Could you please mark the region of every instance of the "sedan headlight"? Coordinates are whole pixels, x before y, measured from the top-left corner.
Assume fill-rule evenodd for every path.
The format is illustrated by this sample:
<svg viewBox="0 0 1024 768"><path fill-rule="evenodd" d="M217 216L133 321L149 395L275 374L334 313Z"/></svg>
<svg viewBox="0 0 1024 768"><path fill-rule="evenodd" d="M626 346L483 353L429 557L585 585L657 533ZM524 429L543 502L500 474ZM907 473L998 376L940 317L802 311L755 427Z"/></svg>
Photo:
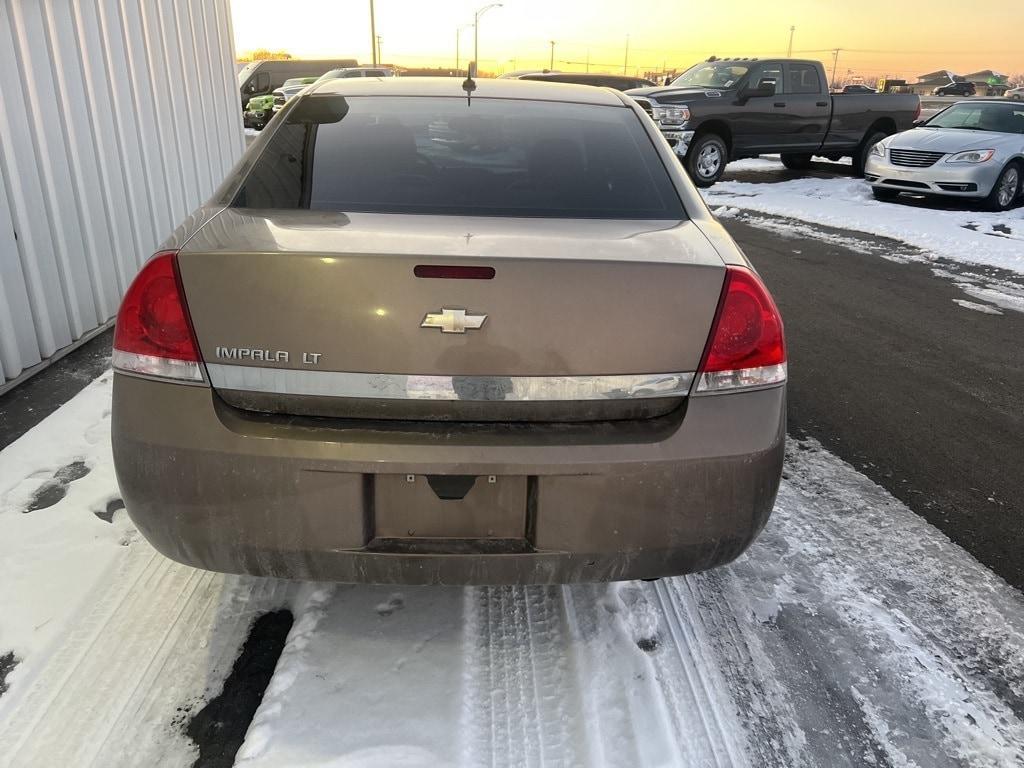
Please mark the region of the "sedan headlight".
<svg viewBox="0 0 1024 768"><path fill-rule="evenodd" d="M986 162L992 158L995 153L995 149L984 149L980 150L973 150L957 153L952 155L946 159L945 163L955 163L974 164Z"/></svg>
<svg viewBox="0 0 1024 768"><path fill-rule="evenodd" d="M672 106L670 107L653 107L652 112L652 117L662 125L682 125L689 121L691 115L688 106Z"/></svg>
<svg viewBox="0 0 1024 768"><path fill-rule="evenodd" d="M870 151L870 155L879 157L884 159L886 156L887 143L883 141L879 141L872 146Z"/></svg>

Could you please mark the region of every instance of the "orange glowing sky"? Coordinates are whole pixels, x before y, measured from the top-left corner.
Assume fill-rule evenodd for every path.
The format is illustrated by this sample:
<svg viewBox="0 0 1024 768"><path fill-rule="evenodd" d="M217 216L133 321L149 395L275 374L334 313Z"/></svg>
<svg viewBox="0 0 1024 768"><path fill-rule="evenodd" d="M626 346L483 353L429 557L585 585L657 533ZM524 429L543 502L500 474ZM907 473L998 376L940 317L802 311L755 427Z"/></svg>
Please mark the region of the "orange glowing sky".
<svg viewBox="0 0 1024 768"><path fill-rule="evenodd" d="M791 25L795 25L794 56L821 59L832 67L832 49L839 48L838 71L843 76L849 69L871 80L884 75L911 77L937 69L950 69L961 74L990 68L1008 74L1024 72L1024 1L996 0L970 7L961 0L862 0L840 4L830 0L732 0L728 2L561 0L510 0L486 13L480 25L480 68L489 72L548 65L551 40L555 40L555 67L563 70L582 70L589 56L592 70L622 71L629 37L629 71L682 68L709 55L785 55ZM369 0L232 0L236 48L239 53L258 48L287 51L298 57L356 57L362 62L370 61ZM455 66L456 27L472 24L473 12L487 3L483 0L376 0L376 22L384 61L402 66ZM472 56L472 28L462 31L461 66Z"/></svg>

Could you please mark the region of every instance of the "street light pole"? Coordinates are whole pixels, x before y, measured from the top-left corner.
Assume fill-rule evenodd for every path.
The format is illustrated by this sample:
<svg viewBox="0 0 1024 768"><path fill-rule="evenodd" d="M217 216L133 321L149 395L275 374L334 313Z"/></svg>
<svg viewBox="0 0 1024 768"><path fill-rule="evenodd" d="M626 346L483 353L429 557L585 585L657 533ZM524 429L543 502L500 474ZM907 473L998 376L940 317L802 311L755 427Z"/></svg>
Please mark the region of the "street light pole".
<svg viewBox="0 0 1024 768"><path fill-rule="evenodd" d="M625 54L623 70L623 75L627 74L628 62L629 46L630 36L628 33L626 36Z"/></svg>
<svg viewBox="0 0 1024 768"><path fill-rule="evenodd" d="M834 61L832 73L832 87L834 90L836 83L836 73L838 58L841 49L838 48L833 50Z"/></svg>
<svg viewBox="0 0 1024 768"><path fill-rule="evenodd" d="M489 10L496 7L502 7L503 3L491 3L477 10L474 15L474 57L473 61L475 69L479 71L478 46L478 29L480 17Z"/></svg>
<svg viewBox="0 0 1024 768"><path fill-rule="evenodd" d="M375 29L375 4L374 0L370 0L370 15L371 37L371 41L372 63L375 68L378 64L377 47L377 37Z"/></svg>
<svg viewBox="0 0 1024 768"><path fill-rule="evenodd" d="M792 58L793 39L795 30L795 26L791 26L790 30L789 45L788 44L787 58Z"/></svg>
<svg viewBox="0 0 1024 768"><path fill-rule="evenodd" d="M552 40L550 42L550 56L549 69L553 71L554 67L554 52L556 41Z"/></svg>

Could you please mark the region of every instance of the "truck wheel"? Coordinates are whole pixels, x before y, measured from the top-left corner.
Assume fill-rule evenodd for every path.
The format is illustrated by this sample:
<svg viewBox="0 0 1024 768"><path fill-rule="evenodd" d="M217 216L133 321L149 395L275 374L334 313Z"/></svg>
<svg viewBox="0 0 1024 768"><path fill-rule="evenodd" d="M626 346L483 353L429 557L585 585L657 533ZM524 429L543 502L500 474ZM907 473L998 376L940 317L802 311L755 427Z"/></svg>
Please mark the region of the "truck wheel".
<svg viewBox="0 0 1024 768"><path fill-rule="evenodd" d="M882 131L877 130L869 133L865 138L860 147L853 156L852 170L855 177L863 177L867 160L870 152L874 145L889 135Z"/></svg>
<svg viewBox="0 0 1024 768"><path fill-rule="evenodd" d="M684 166L696 186L703 188L710 187L720 179L724 172L728 159L728 149L724 141L716 134L709 133L697 137L690 147L685 159Z"/></svg>
<svg viewBox="0 0 1024 768"><path fill-rule="evenodd" d="M985 207L989 210L999 212L1008 210L1014 203L1021 191L1022 180L1021 175L1021 166L1016 163L1009 163L1002 171L985 202Z"/></svg>
<svg viewBox="0 0 1024 768"><path fill-rule="evenodd" d="M790 170L805 170L811 167L812 156L808 153L783 153L780 155L783 165Z"/></svg>

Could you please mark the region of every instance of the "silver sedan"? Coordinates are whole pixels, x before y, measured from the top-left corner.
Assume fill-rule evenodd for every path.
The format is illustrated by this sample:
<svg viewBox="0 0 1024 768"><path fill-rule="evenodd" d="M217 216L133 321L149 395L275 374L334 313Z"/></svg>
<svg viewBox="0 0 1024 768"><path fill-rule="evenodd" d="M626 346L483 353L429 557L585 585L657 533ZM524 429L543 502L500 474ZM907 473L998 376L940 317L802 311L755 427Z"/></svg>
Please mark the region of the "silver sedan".
<svg viewBox="0 0 1024 768"><path fill-rule="evenodd" d="M972 99L952 105L912 130L892 136L877 143L871 150L864 174L876 198L890 201L904 192L981 199L990 210L1003 211L1013 206L1024 190L1024 104L1003 100Z"/></svg>

